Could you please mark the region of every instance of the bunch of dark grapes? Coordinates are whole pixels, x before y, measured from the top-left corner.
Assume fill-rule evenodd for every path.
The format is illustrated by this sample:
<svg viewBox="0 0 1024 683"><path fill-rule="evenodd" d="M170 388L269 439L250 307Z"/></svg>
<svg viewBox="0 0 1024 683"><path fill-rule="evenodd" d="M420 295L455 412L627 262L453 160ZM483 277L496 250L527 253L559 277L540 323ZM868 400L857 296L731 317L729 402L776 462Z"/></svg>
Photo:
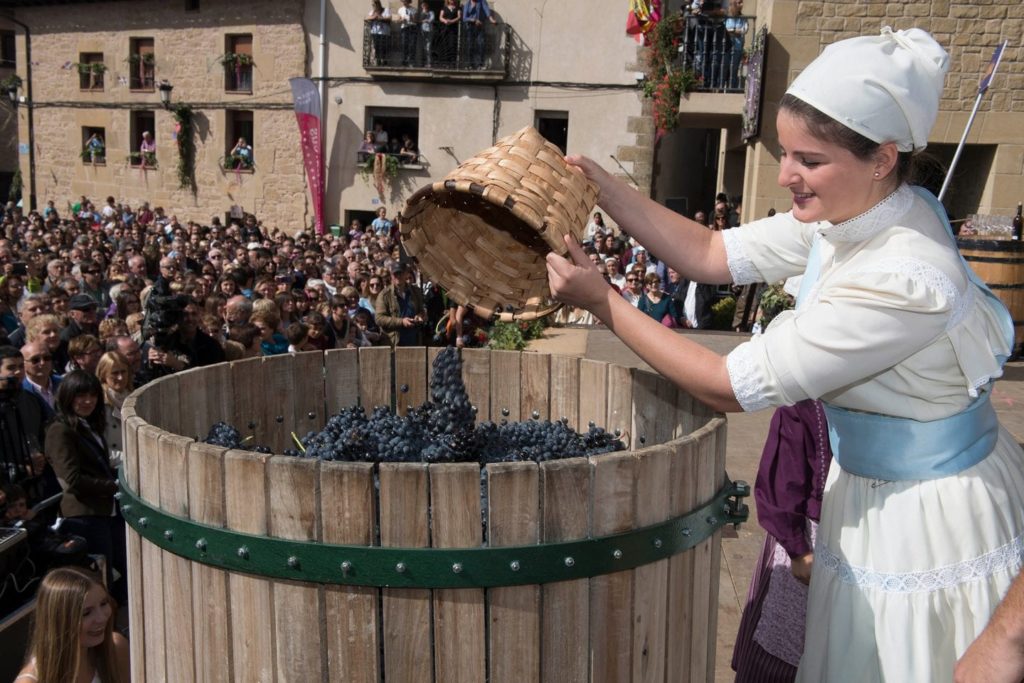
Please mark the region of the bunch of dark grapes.
<svg viewBox="0 0 1024 683"><path fill-rule="evenodd" d="M579 457L624 449L624 445L618 438L591 423L587 432L582 434L572 429L566 419L551 421L535 419L524 422L475 422L476 408L471 404L462 379L462 361L456 349L448 346L434 360L428 401L400 416L382 406L374 408L368 416L362 407L349 407L331 417L321 431L308 433L301 441L303 451L288 450L286 454L340 461L373 462L424 462L429 463L478 462L482 465L494 462L544 461L554 459ZM231 429L237 442L239 433L223 423L217 423L206 442L224 446L229 440L223 437Z"/></svg>
<svg viewBox="0 0 1024 683"><path fill-rule="evenodd" d="M219 421L212 426L207 436L203 441L208 444L231 449L245 450L268 454L272 452L267 446L252 444L247 444L237 429L225 422Z"/></svg>

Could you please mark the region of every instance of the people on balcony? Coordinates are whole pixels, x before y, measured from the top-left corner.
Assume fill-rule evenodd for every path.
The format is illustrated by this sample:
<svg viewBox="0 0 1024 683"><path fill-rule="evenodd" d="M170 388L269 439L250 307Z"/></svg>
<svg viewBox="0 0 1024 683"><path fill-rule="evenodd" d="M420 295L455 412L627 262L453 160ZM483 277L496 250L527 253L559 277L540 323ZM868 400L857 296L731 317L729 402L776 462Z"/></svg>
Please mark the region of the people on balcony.
<svg viewBox="0 0 1024 683"><path fill-rule="evenodd" d="M442 66L451 68L455 65L458 52L458 33L462 18L462 11L455 0L446 0L439 17L440 26L439 35L438 60Z"/></svg>
<svg viewBox="0 0 1024 683"><path fill-rule="evenodd" d="M466 38L468 45L468 60L471 69L483 69L485 59L485 37L484 22L488 20L492 25L497 23L486 0L467 0L462 10L462 20L466 30Z"/></svg>
<svg viewBox="0 0 1024 683"><path fill-rule="evenodd" d="M248 169L253 167L253 150L244 137L240 137L230 152L229 156L233 163L233 168L241 168Z"/></svg>
<svg viewBox="0 0 1024 683"><path fill-rule="evenodd" d="M402 135L402 141L399 153L399 162L402 164L416 164L419 156L416 144L409 134L406 133Z"/></svg>
<svg viewBox="0 0 1024 683"><path fill-rule="evenodd" d="M742 88L741 75L744 37L748 29L748 21L742 17L742 0L737 3L733 0L729 1L729 18L722 19L723 11L704 0L693 0L689 7L684 44L680 49L683 54L684 65L690 67L700 80L700 88L708 90L733 90Z"/></svg>
<svg viewBox="0 0 1024 683"><path fill-rule="evenodd" d="M432 48L435 18L435 14L430 8L429 3L424 0L421 4L419 15L419 21L422 50L422 59L420 63L426 66L426 68L431 68L432 64Z"/></svg>
<svg viewBox="0 0 1024 683"><path fill-rule="evenodd" d="M372 131L366 131L362 142L357 152L357 158L360 163L364 163L376 153L376 146L374 132Z"/></svg>
<svg viewBox="0 0 1024 683"><path fill-rule="evenodd" d="M743 0L730 0L729 4L728 15L724 23L727 40L726 44L727 50L727 67L724 73L723 86L727 89L740 89L742 82L742 69L744 54L744 38L748 28L748 21L742 17Z"/></svg>
<svg viewBox="0 0 1024 683"><path fill-rule="evenodd" d="M371 0L371 9L367 16L366 20L370 25L370 33L372 38L373 54L374 63L378 66L385 66L388 61L388 44L390 37L390 26L391 18L390 9L383 6L380 0Z"/></svg>
<svg viewBox="0 0 1024 683"><path fill-rule="evenodd" d="M383 129L383 124L379 122L374 122L373 132L375 147L375 151L379 153L386 153L388 148L389 136L387 131Z"/></svg>
<svg viewBox="0 0 1024 683"><path fill-rule="evenodd" d="M84 146L90 162L92 163L103 162L105 157L105 144L100 134L93 132L87 140Z"/></svg>
<svg viewBox="0 0 1024 683"><path fill-rule="evenodd" d="M414 66L416 59L418 24L419 17L416 9L412 4L412 0L402 0L402 5L397 12L400 30L402 53L402 67Z"/></svg>

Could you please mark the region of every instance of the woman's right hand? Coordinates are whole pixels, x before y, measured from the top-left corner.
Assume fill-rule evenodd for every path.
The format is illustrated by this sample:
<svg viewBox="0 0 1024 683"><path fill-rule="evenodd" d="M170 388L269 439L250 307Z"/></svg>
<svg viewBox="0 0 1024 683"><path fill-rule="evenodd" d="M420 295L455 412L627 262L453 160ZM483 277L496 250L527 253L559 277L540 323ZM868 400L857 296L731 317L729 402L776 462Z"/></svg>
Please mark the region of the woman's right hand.
<svg viewBox="0 0 1024 683"><path fill-rule="evenodd" d="M564 239L568 249L568 259L552 251L546 256L548 277L552 296L562 303L586 309L593 312L594 308L605 302L609 285L574 237L568 234Z"/></svg>
<svg viewBox="0 0 1024 683"><path fill-rule="evenodd" d="M593 182L598 186L599 190L598 203L605 189L615 182L615 178L597 163L588 157L574 154L565 156L565 161L569 164L571 168L576 169L583 173L586 178Z"/></svg>

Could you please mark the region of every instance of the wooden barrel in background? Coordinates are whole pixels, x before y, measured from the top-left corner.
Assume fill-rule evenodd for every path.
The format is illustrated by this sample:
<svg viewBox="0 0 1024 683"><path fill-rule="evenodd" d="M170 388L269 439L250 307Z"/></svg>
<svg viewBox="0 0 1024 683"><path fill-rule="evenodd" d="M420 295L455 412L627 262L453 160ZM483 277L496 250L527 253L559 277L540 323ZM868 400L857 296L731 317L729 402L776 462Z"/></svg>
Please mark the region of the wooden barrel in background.
<svg viewBox="0 0 1024 683"><path fill-rule="evenodd" d="M1002 240L958 238L958 246L963 257L977 274L1004 303L1010 311L1015 330L1014 349L1016 354L1021 354L1021 346L1024 341L1024 242L1015 240Z"/></svg>
<svg viewBox="0 0 1024 683"><path fill-rule="evenodd" d="M481 502L481 468L475 463L441 464L332 462L223 449L196 442L216 420L226 419L278 451L291 443L291 434L322 428L328 416L349 405L393 405L401 412L426 400L434 348L370 348L258 358L189 371L148 384L125 401L124 507L128 530L132 671L134 681L324 681L409 683L710 681L714 676L722 520L737 510L725 474L726 421L658 375L601 362L546 354L463 350L463 378L480 420L566 419L577 429L592 421L630 437L634 449L586 458L487 465L485 508ZM263 543L286 539L407 553L416 548L467 550L494 554L511 545L513 554L548 544L626 533L692 519L694 541L670 555L619 571L625 545L603 546L610 567L598 576L515 585L473 584L484 572L442 564L440 586L456 573L473 580L455 587L395 587L422 567L415 558L399 571L394 563L345 568L344 553L321 564L340 576L377 571L390 577L378 586L306 579L317 569L305 556L268 556ZM242 570L213 562L213 534L228 530L232 545L225 546L247 563ZM639 555L662 546L661 535L624 551ZM689 520L666 543L692 534ZM575 563L558 552L559 571Z"/></svg>

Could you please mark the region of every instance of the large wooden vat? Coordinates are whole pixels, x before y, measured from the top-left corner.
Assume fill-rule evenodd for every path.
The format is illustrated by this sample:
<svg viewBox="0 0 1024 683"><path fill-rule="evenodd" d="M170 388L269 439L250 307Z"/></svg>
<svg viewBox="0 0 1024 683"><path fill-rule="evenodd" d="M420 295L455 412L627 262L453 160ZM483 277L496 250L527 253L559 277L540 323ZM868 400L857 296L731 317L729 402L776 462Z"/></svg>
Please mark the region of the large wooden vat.
<svg viewBox="0 0 1024 683"><path fill-rule="evenodd" d="M1002 240L958 238L958 246L963 257L977 274L1002 301L1010 311L1015 330L1014 349L1019 354L1024 340L1024 242L1015 240Z"/></svg>
<svg viewBox="0 0 1024 683"><path fill-rule="evenodd" d="M417 405L426 399L432 350L371 348L255 359L190 371L147 385L125 403L126 452L122 499L128 530L132 668L134 681L404 681L449 683L493 681L700 681L713 680L721 525L746 516L725 476L725 421L657 375L595 361L531 353L464 350L463 376L480 419L568 418L576 426L593 422L623 432L635 449L598 456L546 462L487 465L487 509L481 513L481 472L477 464L373 464L326 462L216 448L196 441L218 419L226 419L278 450L290 444L290 433L320 428L328 414L348 405ZM280 538L317 542L291 546Z"/></svg>

